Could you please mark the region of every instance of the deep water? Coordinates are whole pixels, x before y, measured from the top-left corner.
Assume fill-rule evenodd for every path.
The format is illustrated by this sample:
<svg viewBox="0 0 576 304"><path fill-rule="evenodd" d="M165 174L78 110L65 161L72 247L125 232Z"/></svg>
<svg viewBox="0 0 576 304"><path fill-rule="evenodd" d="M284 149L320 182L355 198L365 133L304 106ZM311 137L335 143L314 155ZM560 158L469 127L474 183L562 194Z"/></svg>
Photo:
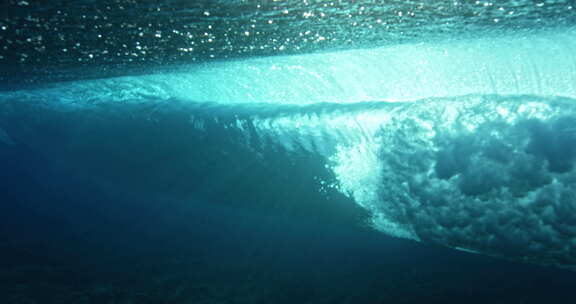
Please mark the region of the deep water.
<svg viewBox="0 0 576 304"><path fill-rule="evenodd" d="M296 215L286 205L271 209L241 208L204 202L187 202L156 199L132 193L104 192L83 182L81 176L60 172L39 155L22 145L2 149L2 173L1 252L0 293L3 303L420 303L485 302L504 303L571 303L574 273L555 269L515 263L389 237L353 224L345 214L328 219L315 215L326 208L311 207Z"/></svg>

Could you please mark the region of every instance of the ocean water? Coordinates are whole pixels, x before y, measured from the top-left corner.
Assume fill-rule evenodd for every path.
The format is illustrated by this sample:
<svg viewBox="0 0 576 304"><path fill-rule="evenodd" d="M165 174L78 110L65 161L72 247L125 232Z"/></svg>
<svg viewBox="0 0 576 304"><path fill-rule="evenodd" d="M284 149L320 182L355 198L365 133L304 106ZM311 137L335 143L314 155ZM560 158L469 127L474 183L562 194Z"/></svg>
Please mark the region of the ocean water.
<svg viewBox="0 0 576 304"><path fill-rule="evenodd" d="M0 5L0 303L366 303L572 303L576 272L576 30L573 1L217 1L85 0L72 2L7 1Z"/></svg>

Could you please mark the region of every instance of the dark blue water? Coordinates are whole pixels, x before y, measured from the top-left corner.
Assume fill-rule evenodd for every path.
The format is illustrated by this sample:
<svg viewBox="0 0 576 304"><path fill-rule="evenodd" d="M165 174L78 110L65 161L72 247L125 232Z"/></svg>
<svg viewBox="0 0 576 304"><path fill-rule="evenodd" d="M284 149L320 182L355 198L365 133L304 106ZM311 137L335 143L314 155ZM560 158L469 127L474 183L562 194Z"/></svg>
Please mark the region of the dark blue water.
<svg viewBox="0 0 576 304"><path fill-rule="evenodd" d="M165 303L170 304L267 303L572 303L576 272L576 63L572 1L436 1L432 2L324 1L139 1L114 0L65 2L9 1L0 5L0 235L0 303Z"/></svg>
<svg viewBox="0 0 576 304"><path fill-rule="evenodd" d="M557 303L571 303L574 276L572 272L514 263L388 237L353 224L344 215L320 219L314 214L327 210L320 208L310 208L297 214L285 206L267 210L234 207L202 202L169 201L123 193L105 193L83 182L80 177L62 173L49 166L44 158L23 146L2 150L2 190L3 200L1 217L2 257L0 278L2 301L6 303L329 303L448 303L464 301L472 303L540 303L551 300Z"/></svg>

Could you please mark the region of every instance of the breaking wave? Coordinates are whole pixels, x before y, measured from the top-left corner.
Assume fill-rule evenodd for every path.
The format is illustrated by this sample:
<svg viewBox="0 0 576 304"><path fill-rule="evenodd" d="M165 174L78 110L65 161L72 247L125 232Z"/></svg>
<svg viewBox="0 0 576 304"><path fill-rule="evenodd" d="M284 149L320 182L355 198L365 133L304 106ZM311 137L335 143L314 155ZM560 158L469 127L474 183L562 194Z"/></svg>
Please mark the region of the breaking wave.
<svg viewBox="0 0 576 304"><path fill-rule="evenodd" d="M55 166L63 170L78 172L103 189L112 187L158 195L239 204L252 201L263 205L328 204L337 199L360 205L369 215L369 225L387 234L520 261L568 267L576 266L576 202L573 190L576 186L576 101L568 98L527 95L471 95L404 102L317 103L305 105L258 103L208 103L172 98L141 98L126 102L91 102L76 98L75 102L55 101L43 92L23 91L5 95L0 103L1 144L24 145L42 153Z"/></svg>

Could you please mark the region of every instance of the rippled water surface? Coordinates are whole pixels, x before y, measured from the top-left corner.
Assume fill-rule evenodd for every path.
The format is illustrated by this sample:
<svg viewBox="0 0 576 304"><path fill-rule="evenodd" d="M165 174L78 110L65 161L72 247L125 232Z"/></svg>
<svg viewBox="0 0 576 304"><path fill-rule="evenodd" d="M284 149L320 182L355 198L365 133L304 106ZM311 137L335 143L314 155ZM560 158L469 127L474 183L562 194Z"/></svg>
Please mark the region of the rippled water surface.
<svg viewBox="0 0 576 304"><path fill-rule="evenodd" d="M0 77L4 82L29 83L150 72L180 63L192 63L258 56L270 56L383 46L401 43L455 39L505 32L537 30L548 27L560 27L574 24L575 18L572 1L507 0L503 1L378 1L374 0L354 1L293 0L279 1L234 0L166 1L134 0L72 1L7 0L0 4L0 38L3 42L0 52Z"/></svg>

